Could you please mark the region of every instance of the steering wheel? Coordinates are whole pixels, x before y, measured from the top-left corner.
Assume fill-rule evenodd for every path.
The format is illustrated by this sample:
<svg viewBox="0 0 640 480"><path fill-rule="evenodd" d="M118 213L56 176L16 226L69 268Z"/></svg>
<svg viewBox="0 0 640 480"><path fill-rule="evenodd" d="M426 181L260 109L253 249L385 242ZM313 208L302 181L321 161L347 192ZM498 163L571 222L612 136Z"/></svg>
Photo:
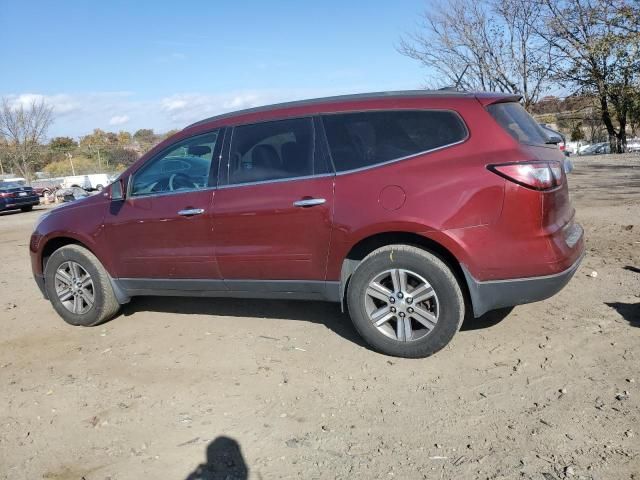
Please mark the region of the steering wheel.
<svg viewBox="0 0 640 480"><path fill-rule="evenodd" d="M192 188L197 187L195 183L186 175L181 173L177 173L171 175L169 179L168 186L170 191L178 190L184 188Z"/></svg>

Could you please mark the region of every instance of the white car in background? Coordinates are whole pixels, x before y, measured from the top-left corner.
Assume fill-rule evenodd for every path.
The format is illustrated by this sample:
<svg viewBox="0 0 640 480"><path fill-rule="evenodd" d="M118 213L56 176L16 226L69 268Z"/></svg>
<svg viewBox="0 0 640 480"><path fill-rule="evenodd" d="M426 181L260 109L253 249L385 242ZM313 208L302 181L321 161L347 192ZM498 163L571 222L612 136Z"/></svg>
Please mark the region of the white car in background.
<svg viewBox="0 0 640 480"><path fill-rule="evenodd" d="M65 177L61 186L64 188L79 187L88 191L100 191L105 187L111 183L110 175L101 173L102 174L93 174L69 176Z"/></svg>
<svg viewBox="0 0 640 480"><path fill-rule="evenodd" d="M640 139L633 139L627 142L627 152L640 152Z"/></svg>
<svg viewBox="0 0 640 480"><path fill-rule="evenodd" d="M60 187L65 188L79 187L86 190L89 190L91 186L89 178L87 175L76 175L72 176L68 176L64 177Z"/></svg>
<svg viewBox="0 0 640 480"><path fill-rule="evenodd" d="M110 175L102 173L100 174L91 174L87 175L89 182L89 186L88 190L94 190L101 191L105 187L111 183Z"/></svg>

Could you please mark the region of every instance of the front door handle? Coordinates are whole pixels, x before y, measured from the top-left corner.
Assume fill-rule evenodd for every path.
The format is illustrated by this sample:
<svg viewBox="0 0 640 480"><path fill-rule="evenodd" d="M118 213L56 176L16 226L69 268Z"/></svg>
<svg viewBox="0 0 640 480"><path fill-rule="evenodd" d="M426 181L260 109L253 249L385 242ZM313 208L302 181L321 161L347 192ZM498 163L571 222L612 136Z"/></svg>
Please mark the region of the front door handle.
<svg viewBox="0 0 640 480"><path fill-rule="evenodd" d="M293 202L294 207L310 207L323 204L326 203L326 199L322 198L308 198L304 199Z"/></svg>
<svg viewBox="0 0 640 480"><path fill-rule="evenodd" d="M190 209L186 209L178 211L178 215L190 217L191 216L199 215L203 213L204 213L205 210L201 208L192 208Z"/></svg>

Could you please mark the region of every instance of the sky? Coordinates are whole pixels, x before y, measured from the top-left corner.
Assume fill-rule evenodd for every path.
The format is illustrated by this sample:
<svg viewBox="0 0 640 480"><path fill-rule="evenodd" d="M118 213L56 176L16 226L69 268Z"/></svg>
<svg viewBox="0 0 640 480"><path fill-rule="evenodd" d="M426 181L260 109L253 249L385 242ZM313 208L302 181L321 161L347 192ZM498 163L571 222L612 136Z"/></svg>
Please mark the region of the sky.
<svg viewBox="0 0 640 480"><path fill-rule="evenodd" d="M215 114L282 101L350 93L423 88L427 72L417 62L399 54L396 49L402 34L416 30L426 0L327 0L312 2L286 0L254 1L160 1L0 0L0 96L16 104L43 98L54 108L55 119L48 136L82 136L97 128L112 131L152 128L158 132L178 128Z"/></svg>

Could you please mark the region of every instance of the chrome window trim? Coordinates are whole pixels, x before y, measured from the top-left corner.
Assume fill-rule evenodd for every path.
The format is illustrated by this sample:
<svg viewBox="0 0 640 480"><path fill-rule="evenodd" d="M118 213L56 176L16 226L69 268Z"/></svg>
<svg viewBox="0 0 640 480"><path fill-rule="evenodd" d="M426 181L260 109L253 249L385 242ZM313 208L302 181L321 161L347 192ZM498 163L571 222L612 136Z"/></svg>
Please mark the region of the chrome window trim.
<svg viewBox="0 0 640 480"><path fill-rule="evenodd" d="M431 149L419 152L411 155L389 160L384 162L357 168L353 169L336 172L336 176L339 176L358 172L388 165L394 163L406 160L448 148L464 143L469 139L469 135L467 133L467 137L457 142L456 142Z"/></svg>
<svg viewBox="0 0 640 480"><path fill-rule="evenodd" d="M268 184L273 183L280 183L290 181L304 180L327 177L332 177L336 175L335 173L331 172L332 173L327 173L315 175L310 175L294 177L290 177L279 179L274 179L252 182L247 182L234 184L230 184L218 186L218 189L224 189L247 186L256 185Z"/></svg>
<svg viewBox="0 0 640 480"><path fill-rule="evenodd" d="M160 192L144 194L127 197L124 201L134 201L138 199L142 199L153 198L158 197L171 196L179 194L186 194L206 191L215 190L220 187L214 186L195 189L180 190L165 192Z"/></svg>

